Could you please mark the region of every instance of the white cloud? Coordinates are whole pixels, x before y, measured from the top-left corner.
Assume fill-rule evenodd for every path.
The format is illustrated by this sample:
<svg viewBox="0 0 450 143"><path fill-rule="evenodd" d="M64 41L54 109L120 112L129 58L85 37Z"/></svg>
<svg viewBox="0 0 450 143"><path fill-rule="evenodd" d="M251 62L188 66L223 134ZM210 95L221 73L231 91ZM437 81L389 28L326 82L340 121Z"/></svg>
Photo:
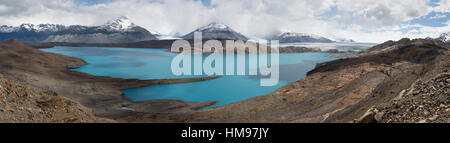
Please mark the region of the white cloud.
<svg viewBox="0 0 450 143"><path fill-rule="evenodd" d="M428 19L439 19L446 18L446 15L442 14L437 14L433 16Z"/></svg>
<svg viewBox="0 0 450 143"><path fill-rule="evenodd" d="M184 34L213 21L225 23L237 31L250 36L263 36L282 31L290 31L319 34L325 36L351 38L358 41L371 42L381 42L391 39L395 40L407 36L416 36L413 34L403 33L397 30L408 25L401 24L407 21L425 15L433 10L448 11L450 0L442 0L439 7L431 8L428 4L428 0L360 0L356 1L344 0L285 0L281 1L275 0L211 0L212 8L204 6L201 1L187 0L117 0L106 3L91 5L78 4L72 0L0 0L0 25L18 25L22 23L50 23L65 24L98 25L119 16L126 16L138 25L163 33L170 34L178 33ZM319 19L319 15L332 9L334 6L339 11L329 19ZM425 27L421 30L438 30L442 29L429 29Z"/></svg>
<svg viewBox="0 0 450 143"><path fill-rule="evenodd" d="M432 9L428 4L429 0L371 0L356 0L358 1L350 0L337 0L337 8L342 11L346 11L352 14L350 15L346 15L346 17L342 18L342 23L351 22L360 25L365 28L376 28L384 26L389 26L396 25L409 20L428 14Z"/></svg>

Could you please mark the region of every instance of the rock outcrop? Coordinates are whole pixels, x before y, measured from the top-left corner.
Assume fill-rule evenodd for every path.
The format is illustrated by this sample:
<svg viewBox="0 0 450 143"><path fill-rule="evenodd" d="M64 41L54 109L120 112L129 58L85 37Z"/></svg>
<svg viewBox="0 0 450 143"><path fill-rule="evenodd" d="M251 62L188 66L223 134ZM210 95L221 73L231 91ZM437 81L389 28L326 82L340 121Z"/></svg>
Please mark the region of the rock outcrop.
<svg viewBox="0 0 450 143"><path fill-rule="evenodd" d="M401 91L398 96L391 101L386 104L380 105L373 110L375 119L377 122L388 123L424 123L428 122L439 123L450 123L450 72L446 72L437 75L437 76L427 81L418 80L409 88Z"/></svg>

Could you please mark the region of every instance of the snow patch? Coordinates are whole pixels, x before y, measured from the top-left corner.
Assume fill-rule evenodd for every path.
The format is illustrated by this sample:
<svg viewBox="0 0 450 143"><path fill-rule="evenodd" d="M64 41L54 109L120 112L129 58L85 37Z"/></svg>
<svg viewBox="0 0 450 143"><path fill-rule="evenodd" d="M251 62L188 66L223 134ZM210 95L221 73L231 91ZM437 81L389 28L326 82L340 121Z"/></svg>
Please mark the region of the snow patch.
<svg viewBox="0 0 450 143"><path fill-rule="evenodd" d="M110 31L125 31L130 29L134 27L136 27L136 25L130 21L127 17L123 16L122 16L110 21L109 21L104 25L100 26L102 27L99 27Z"/></svg>
<svg viewBox="0 0 450 143"><path fill-rule="evenodd" d="M220 23L212 22L214 23L211 23L207 25L196 30L197 31L202 32L206 32L221 31L232 31L231 28L230 29L227 25Z"/></svg>
<svg viewBox="0 0 450 143"><path fill-rule="evenodd" d="M438 39L444 42L450 42L450 32L445 32L447 33L442 33L439 37Z"/></svg>

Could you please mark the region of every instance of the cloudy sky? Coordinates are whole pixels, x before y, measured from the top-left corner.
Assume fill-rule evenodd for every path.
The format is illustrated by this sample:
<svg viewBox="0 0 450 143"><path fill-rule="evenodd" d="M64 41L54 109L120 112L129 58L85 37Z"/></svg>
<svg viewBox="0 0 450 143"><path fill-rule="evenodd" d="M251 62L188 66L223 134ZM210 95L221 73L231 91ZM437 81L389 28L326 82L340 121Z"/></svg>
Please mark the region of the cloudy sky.
<svg viewBox="0 0 450 143"><path fill-rule="evenodd" d="M119 16L126 16L138 25L165 34L185 34L197 28L212 22L220 22L228 25L237 31L249 36L262 37L281 32L294 32L311 33L333 38L347 38L362 42L382 42L388 40L397 40L403 37L415 38L436 37L441 33L450 31L450 0L95 0L0 0L0 25L8 25L17 26L23 23L47 23L71 25L75 24L88 25L100 25Z"/></svg>

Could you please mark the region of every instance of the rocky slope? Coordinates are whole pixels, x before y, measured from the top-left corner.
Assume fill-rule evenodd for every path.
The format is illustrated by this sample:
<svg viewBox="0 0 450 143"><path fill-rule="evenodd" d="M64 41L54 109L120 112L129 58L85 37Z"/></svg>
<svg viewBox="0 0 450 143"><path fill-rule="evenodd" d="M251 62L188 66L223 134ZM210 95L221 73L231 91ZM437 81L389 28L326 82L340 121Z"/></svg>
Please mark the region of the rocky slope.
<svg viewBox="0 0 450 143"><path fill-rule="evenodd" d="M81 122L112 122L108 120L94 116L91 110L67 98L60 96L55 92L26 87L22 85L11 81L0 75L0 122L62 122L66 123Z"/></svg>
<svg viewBox="0 0 450 143"><path fill-rule="evenodd" d="M373 115L376 122L390 123L394 122L405 123L422 123L431 122L450 123L450 72L446 72L442 73L427 81L418 80L409 88L401 91L398 96L391 101L385 104L379 105L372 109Z"/></svg>
<svg viewBox="0 0 450 143"><path fill-rule="evenodd" d="M132 23L128 18L124 17L120 17L100 26L88 26L74 25L68 26L53 24L41 24L37 25L29 24L23 24L17 27L8 26L4 25L0 27L0 41L4 41L13 38L26 42L58 42L81 43L120 43L133 42L157 39L154 35L145 29Z"/></svg>
<svg viewBox="0 0 450 143"><path fill-rule="evenodd" d="M365 118L361 119L370 110L374 107L390 101L398 95L402 91L408 88L418 79L430 79L446 70L450 70L450 53L448 50L450 45L431 40L416 39L418 40L405 40L391 44L386 44L387 46L381 46L376 50L350 58L333 61L317 65L315 69L309 72L307 77L287 85L268 95L253 98L221 107L200 111L186 118L185 122L356 122L366 122ZM374 116L365 116L372 118Z"/></svg>
<svg viewBox="0 0 450 143"><path fill-rule="evenodd" d="M202 39L207 40L207 39L222 40L240 40L247 41L248 39L243 35L237 32L226 25L225 24L217 23L211 23L203 27L197 29L190 33L189 33L182 37L184 39L190 39L188 40L194 39L194 32L202 32Z"/></svg>

